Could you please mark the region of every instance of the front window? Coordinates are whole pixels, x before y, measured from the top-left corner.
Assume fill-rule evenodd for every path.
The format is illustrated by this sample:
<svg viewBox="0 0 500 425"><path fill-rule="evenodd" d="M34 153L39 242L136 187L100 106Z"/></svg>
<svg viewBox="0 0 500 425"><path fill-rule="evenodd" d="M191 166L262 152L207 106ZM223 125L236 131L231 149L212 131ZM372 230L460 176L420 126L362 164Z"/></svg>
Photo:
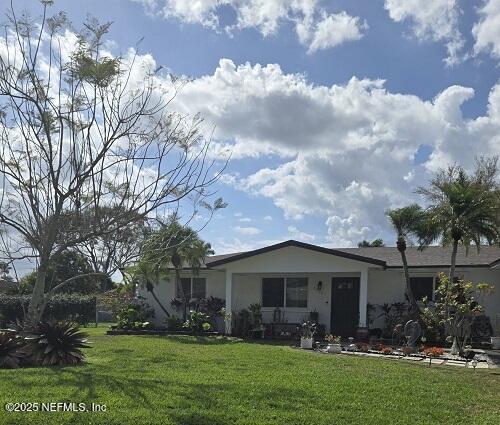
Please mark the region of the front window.
<svg viewBox="0 0 500 425"><path fill-rule="evenodd" d="M298 307L303 308L307 307L307 300L308 282L307 278L293 277L295 278L286 278L286 307Z"/></svg>
<svg viewBox="0 0 500 425"><path fill-rule="evenodd" d="M206 278L195 277L197 278L181 278L181 284L186 301L194 298L206 298ZM182 294L180 292L178 287L176 293L177 298L182 298Z"/></svg>
<svg viewBox="0 0 500 425"><path fill-rule="evenodd" d="M262 285L262 307L284 307L284 278L263 278Z"/></svg>
<svg viewBox="0 0 500 425"><path fill-rule="evenodd" d="M410 277L410 286L414 296L416 300L420 301L426 297L431 302L434 298L434 277Z"/></svg>
<svg viewBox="0 0 500 425"><path fill-rule="evenodd" d="M277 307L300 308L307 308L308 279L303 277L289 277L285 278L279 277L274 277L270 278L262 278L262 307Z"/></svg>

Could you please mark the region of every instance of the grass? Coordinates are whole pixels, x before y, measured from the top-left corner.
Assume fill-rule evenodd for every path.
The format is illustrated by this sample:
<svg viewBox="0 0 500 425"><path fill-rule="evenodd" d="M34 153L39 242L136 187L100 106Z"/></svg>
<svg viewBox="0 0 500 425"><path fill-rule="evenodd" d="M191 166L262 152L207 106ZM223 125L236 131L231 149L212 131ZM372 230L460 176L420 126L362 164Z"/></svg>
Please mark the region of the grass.
<svg viewBox="0 0 500 425"><path fill-rule="evenodd" d="M88 363L78 367L0 370L0 423L5 424L199 424L345 424L357 423L426 424L497 424L500 413L500 372L493 370L469 370L453 367L429 367L406 362L335 355L322 355L277 345L246 343L211 338L179 337L105 336L105 328L89 329L93 348L86 350ZM60 402L105 403L107 412L63 413L36 413L4 412L5 402Z"/></svg>

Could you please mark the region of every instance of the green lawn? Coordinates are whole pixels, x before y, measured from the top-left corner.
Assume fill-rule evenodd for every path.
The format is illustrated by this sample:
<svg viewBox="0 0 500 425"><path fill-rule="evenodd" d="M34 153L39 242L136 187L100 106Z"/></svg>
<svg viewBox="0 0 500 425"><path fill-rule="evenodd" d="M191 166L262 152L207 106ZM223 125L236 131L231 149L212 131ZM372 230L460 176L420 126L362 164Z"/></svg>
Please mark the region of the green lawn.
<svg viewBox="0 0 500 425"><path fill-rule="evenodd" d="M450 367L429 367L404 362L311 353L284 346L222 341L208 338L178 337L104 336L105 328L89 329L93 348L87 350L88 362L85 366L61 368L34 368L15 370L0 370L0 424L53 424L66 423L99 424L339 424L347 423L404 424L500 424L500 372L492 370L473 371ZM6 402L60 402L106 403L107 411L98 413L8 413L3 409Z"/></svg>

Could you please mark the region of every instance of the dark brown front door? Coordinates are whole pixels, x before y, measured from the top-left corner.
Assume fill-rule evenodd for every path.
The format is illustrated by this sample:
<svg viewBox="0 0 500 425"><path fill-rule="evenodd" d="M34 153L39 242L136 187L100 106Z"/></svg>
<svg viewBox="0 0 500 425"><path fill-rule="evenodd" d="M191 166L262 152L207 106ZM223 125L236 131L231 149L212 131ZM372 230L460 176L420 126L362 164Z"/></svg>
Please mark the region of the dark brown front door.
<svg viewBox="0 0 500 425"><path fill-rule="evenodd" d="M331 310L331 334L338 335L345 337L355 337L359 318L359 297L360 277L332 277Z"/></svg>

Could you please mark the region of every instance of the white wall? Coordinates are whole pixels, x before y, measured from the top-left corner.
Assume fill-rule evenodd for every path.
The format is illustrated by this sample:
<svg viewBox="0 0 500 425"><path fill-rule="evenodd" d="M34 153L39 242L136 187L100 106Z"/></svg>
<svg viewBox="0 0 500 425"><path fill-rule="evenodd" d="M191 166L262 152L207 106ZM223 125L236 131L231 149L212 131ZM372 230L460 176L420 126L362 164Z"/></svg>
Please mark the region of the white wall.
<svg viewBox="0 0 500 425"><path fill-rule="evenodd" d="M402 270L382 270L368 264L294 247L289 247L228 264L226 265L233 272L232 311L238 311L254 303L261 303L261 284L263 276L299 276L308 277L308 308L282 308L289 323L300 322L311 311L319 311L319 320L329 328L330 323L331 277L344 275L359 276L362 269L368 267L368 304L379 304L403 301L405 287ZM481 300L486 309L486 314L493 318L500 313L500 269L469 269L457 268L457 274L475 283L484 282L497 286L494 294ZM200 272L199 276L207 278L207 296L225 298L225 270L209 270ZM172 311L170 300L175 297L174 280L173 274L170 281L164 281L155 288L156 295L163 301L168 311ZM156 324L163 324L164 313L146 290L142 290L141 295L147 298L156 311ZM411 276L435 276L439 270L432 269L411 269ZM264 321L271 321L274 308L263 309ZM370 327L383 327L382 319L378 319ZM316 290L318 281L322 281L322 291ZM189 277L190 273L183 273L183 276ZM440 271L448 272L447 268Z"/></svg>
<svg viewBox="0 0 500 425"><path fill-rule="evenodd" d="M299 323L309 316L309 312L316 311L319 313L319 321L328 327L330 322L331 274L321 273L260 273L256 274L233 274L233 294L232 299L233 311L238 311L249 306L251 303L258 303L262 304L262 277L285 277L290 276L304 277L308 278L308 302L306 308L290 308L282 307L280 308L285 317L286 321L290 323ZM262 308L264 322L271 322L275 308L266 308ZM322 281L322 287L321 292L317 290L318 282Z"/></svg>
<svg viewBox="0 0 500 425"><path fill-rule="evenodd" d="M226 268L234 273L308 273L352 272L359 272L363 269L367 269L370 265L366 263L306 249L297 247L290 246L236 261L220 266L221 270Z"/></svg>
<svg viewBox="0 0 500 425"><path fill-rule="evenodd" d="M370 270L368 278L368 303L373 304L379 304L405 301L405 284L402 270L389 269L387 270ZM492 320L495 316L500 315L500 269L456 268L456 275L474 283L488 283L495 286L495 292L491 295L482 297L479 301L485 308L485 314L489 316ZM440 272L449 273L449 268L437 269L428 269L410 269L410 276L435 276ZM383 327L383 321L380 317L370 327Z"/></svg>
<svg viewBox="0 0 500 425"><path fill-rule="evenodd" d="M212 296L224 299L225 297L225 272L217 271L209 270L211 271L202 271L196 276L188 272L183 272L180 277L206 277L206 293L207 297ZM170 305L171 300L175 297L175 275L172 273L168 280L162 280L154 289L155 294L170 314L179 315ZM155 309L155 319L151 320L157 325L163 325L164 323L165 315L161 308L148 291L142 288L139 292L139 295L145 298L150 305Z"/></svg>

